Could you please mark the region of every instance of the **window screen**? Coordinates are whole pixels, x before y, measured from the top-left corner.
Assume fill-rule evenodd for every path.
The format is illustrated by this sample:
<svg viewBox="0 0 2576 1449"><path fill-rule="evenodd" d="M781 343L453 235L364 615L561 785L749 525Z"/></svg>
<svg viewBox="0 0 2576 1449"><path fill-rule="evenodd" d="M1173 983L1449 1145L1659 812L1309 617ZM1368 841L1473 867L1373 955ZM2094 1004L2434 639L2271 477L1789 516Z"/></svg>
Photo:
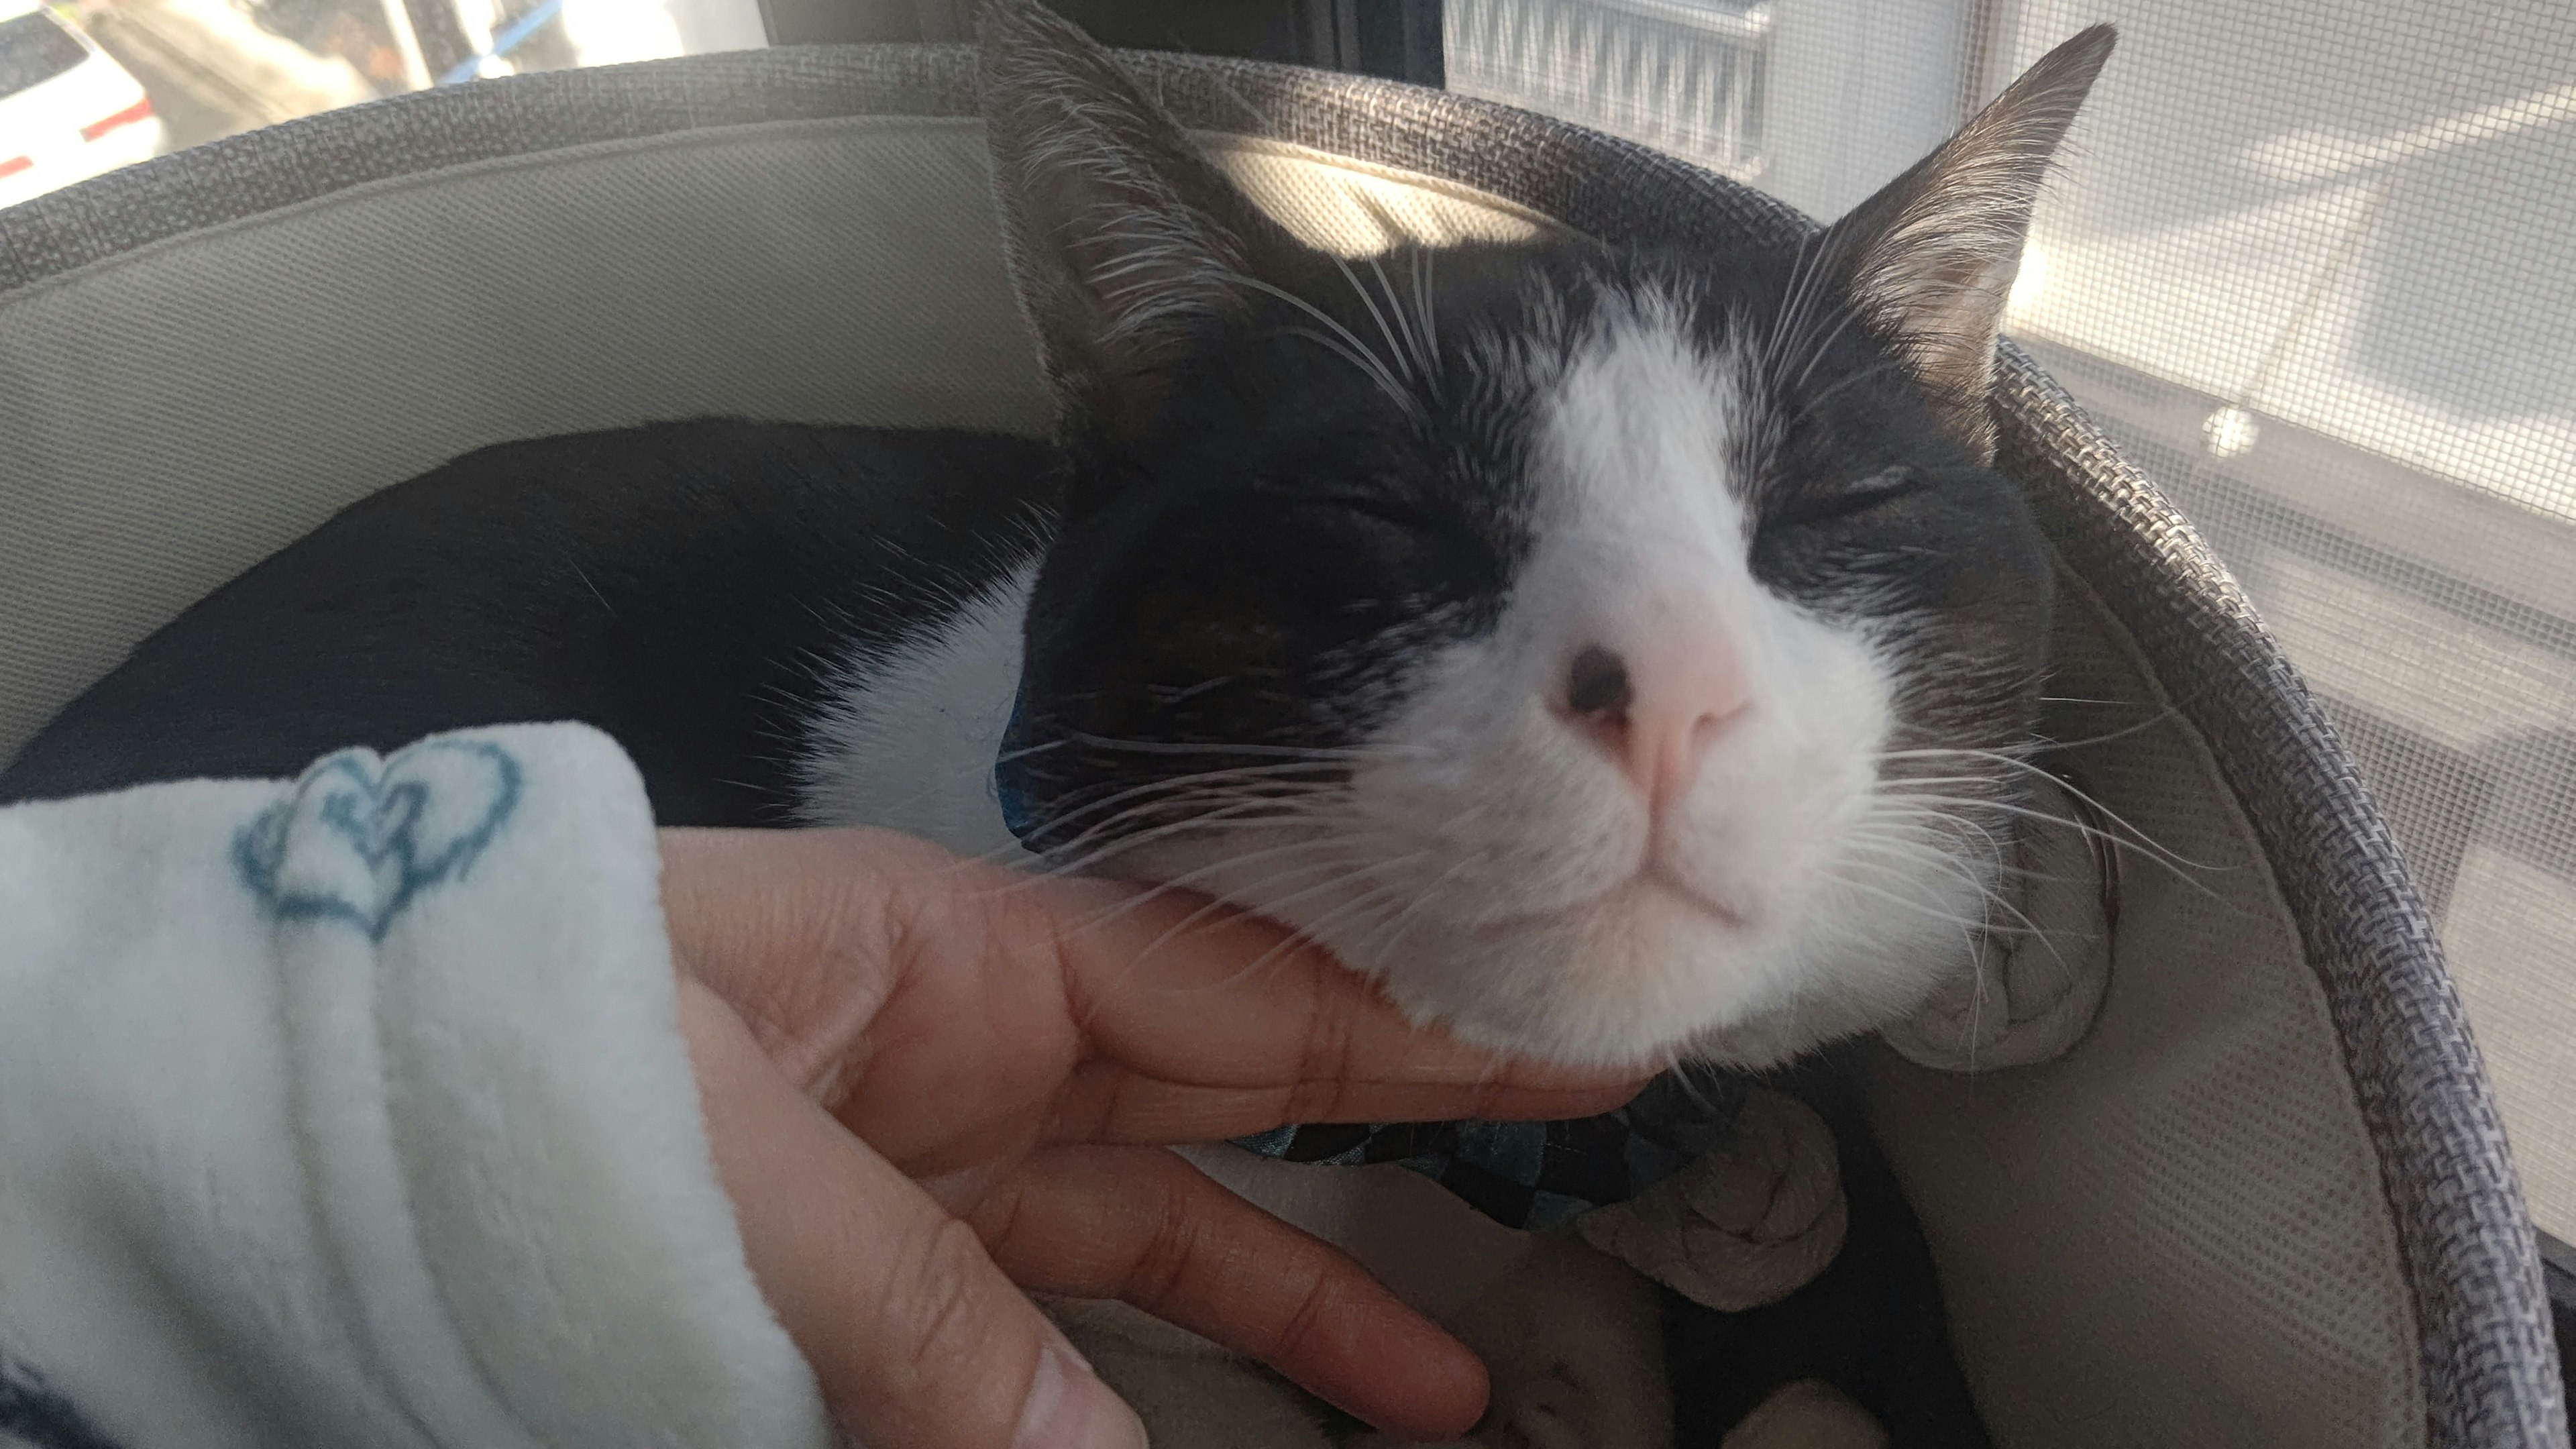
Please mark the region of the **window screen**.
<svg viewBox="0 0 2576 1449"><path fill-rule="evenodd" d="M2191 516L2242 582L2353 748L2433 910L2494 1079L2538 1222L2559 1239L2576 1238L2576 9L2556 0L2266 0L1776 0L1761 6L1640 0L1449 0L1452 86L1598 125L1736 174L1828 219L1890 177L2053 44L2098 19L2119 23L2123 40L2072 139L2070 163L2042 207L2008 327Z"/></svg>

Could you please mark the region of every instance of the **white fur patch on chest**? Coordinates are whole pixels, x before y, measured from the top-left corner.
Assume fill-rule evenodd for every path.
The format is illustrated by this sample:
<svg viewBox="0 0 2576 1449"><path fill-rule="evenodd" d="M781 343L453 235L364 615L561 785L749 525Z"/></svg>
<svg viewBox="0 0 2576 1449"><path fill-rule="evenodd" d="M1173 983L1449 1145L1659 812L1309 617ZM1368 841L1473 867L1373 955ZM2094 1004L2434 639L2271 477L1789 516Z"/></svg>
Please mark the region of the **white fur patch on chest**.
<svg viewBox="0 0 2576 1449"><path fill-rule="evenodd" d="M961 855L1012 865L1030 859L1005 823L992 776L1018 688L1022 665L1023 621L1036 567L1031 564L958 612L947 623L884 655L848 661L831 699L811 724L798 768L800 814L809 825L890 829L927 839Z"/></svg>

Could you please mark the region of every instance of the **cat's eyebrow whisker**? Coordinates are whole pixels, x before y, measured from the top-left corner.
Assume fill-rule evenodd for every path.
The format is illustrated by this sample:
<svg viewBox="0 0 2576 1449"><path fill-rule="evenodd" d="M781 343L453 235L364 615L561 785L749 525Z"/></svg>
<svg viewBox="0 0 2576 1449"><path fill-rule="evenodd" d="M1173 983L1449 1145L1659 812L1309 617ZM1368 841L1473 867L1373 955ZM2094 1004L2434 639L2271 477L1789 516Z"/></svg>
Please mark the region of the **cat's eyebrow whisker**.
<svg viewBox="0 0 2576 1449"><path fill-rule="evenodd" d="M1785 426L1793 429L1804 423L1828 400L1845 388L1883 374L1901 369L1904 364L1894 360L1883 360L1854 371L1836 380L1814 396L1805 400L1800 409Z"/></svg>
<svg viewBox="0 0 2576 1449"><path fill-rule="evenodd" d="M1442 380L1441 354L1438 349L1436 328L1434 254L1429 247L1417 246L1411 250L1414 292L1421 334L1430 375L1429 380L1436 392Z"/></svg>
<svg viewBox="0 0 2576 1449"><path fill-rule="evenodd" d="M1237 272L1227 274L1228 279L1287 303L1321 324L1363 358L1378 365L1378 370L1390 376L1382 362L1355 332L1329 313L1297 293L1258 277Z"/></svg>
<svg viewBox="0 0 2576 1449"><path fill-rule="evenodd" d="M1391 371L1408 382L1414 381L1414 370L1408 355L1386 315L1347 262L1337 254L1330 258L1380 330L1389 350L1380 356L1389 363Z"/></svg>
<svg viewBox="0 0 2576 1449"><path fill-rule="evenodd" d="M1184 703L1201 695L1237 682L1239 677L1231 675L1217 675L1187 686L1176 688L1165 686L1148 686L1146 693L1159 705L1167 707Z"/></svg>
<svg viewBox="0 0 2576 1449"><path fill-rule="evenodd" d="M1811 379L1815 370L1825 359L1832 345L1852 323L1860 319L1860 309L1847 304L1836 308L1839 315L1831 329L1810 343L1807 361L1791 388L1792 392L1803 390Z"/></svg>
<svg viewBox="0 0 2576 1449"><path fill-rule="evenodd" d="M1788 278L1779 309L1774 315L1772 328L1763 353L1766 364L1776 360L1781 339L1789 332L1795 314L1799 308L1813 259L1821 250L1816 237L1801 238L1793 249Z"/></svg>
<svg viewBox="0 0 2576 1449"><path fill-rule="evenodd" d="M1319 335L1307 329L1291 329L1292 333L1311 336L1358 366L1394 401L1398 403L1419 426L1428 427L1429 418L1419 399L1407 391L1388 367L1349 328L1305 298L1265 280L1238 272L1228 273L1229 279L1290 304L1323 325L1328 333Z"/></svg>
<svg viewBox="0 0 2576 1449"><path fill-rule="evenodd" d="M1389 284L1381 262L1386 253L1401 249L1407 255L1416 307L1415 315L1404 328L1419 366L1418 383L1436 396L1441 373L1429 300L1430 247L1419 242L1408 242L1409 230L1376 198L1364 192L1354 192L1351 198L1377 225L1381 234L1391 245L1367 258L1377 271L1390 311L1404 322L1403 304Z"/></svg>
<svg viewBox="0 0 2576 1449"><path fill-rule="evenodd" d="M1341 355L1360 369L1391 400L1398 404L1417 426L1427 428L1429 424L1427 412L1371 355L1351 353L1345 346L1328 335L1306 327L1285 328L1286 335L1306 337Z"/></svg>
<svg viewBox="0 0 2576 1449"><path fill-rule="evenodd" d="M1403 350L1411 360L1412 379L1417 387L1427 384L1430 368L1412 319L1407 313L1384 268L1380 256L1372 255L1366 261L1375 276L1401 339Z"/></svg>
<svg viewBox="0 0 2576 1449"><path fill-rule="evenodd" d="M1780 313L1775 318L1773 332L1764 349L1764 375L1776 379L1787 363L1808 326L1807 317L1825 290L1826 264L1830 250L1821 235L1802 240L1793 256L1791 276Z"/></svg>
<svg viewBox="0 0 2576 1449"><path fill-rule="evenodd" d="M1808 243L1803 238L1793 251L1788 276L1778 308L1774 311L1762 345L1755 353L1761 375L1768 376L1774 374L1780 339L1785 329L1790 311L1794 308L1800 287Z"/></svg>

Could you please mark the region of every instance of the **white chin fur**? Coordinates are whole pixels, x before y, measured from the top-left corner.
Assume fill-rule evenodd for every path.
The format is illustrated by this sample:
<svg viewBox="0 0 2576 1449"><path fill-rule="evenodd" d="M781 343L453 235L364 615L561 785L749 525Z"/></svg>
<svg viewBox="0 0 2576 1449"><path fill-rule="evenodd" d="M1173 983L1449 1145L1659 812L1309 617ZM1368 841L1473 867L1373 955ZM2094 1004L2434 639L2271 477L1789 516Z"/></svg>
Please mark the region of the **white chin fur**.
<svg viewBox="0 0 2576 1449"><path fill-rule="evenodd" d="M1287 827L1200 841L1174 835L1117 860L1110 873L1141 880L1182 880L1299 928L1380 987L1417 1022L1437 1022L1469 1042L1558 1061L1633 1064L1682 1058L1750 1069L1781 1064L1816 1046L1900 1019L1966 964L1970 947L1958 921L1976 919L1988 881L1957 869L1898 880L1873 861L1842 862L1846 870L1872 869L1865 890L1826 885L1782 907L1766 924L1726 923L1661 892L1628 892L1557 914L1502 923L1463 919L1442 907L1451 890L1419 895L1369 885L1390 878L1384 861L1322 843L1316 827ZM1268 850L1344 859L1328 886L1313 869L1289 876L1256 864L1229 866ZM1898 905L1884 894L1911 888L1910 904Z"/></svg>

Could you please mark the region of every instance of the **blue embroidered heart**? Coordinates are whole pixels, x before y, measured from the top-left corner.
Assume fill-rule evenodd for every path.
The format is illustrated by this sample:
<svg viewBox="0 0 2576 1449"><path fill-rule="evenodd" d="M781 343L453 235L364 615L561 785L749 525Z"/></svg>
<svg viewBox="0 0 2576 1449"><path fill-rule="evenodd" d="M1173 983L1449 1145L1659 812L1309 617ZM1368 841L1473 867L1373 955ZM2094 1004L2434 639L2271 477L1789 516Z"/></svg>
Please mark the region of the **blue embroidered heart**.
<svg viewBox="0 0 2576 1449"><path fill-rule="evenodd" d="M232 858L243 884L277 920L343 920L377 942L420 893L463 874L510 820L522 793L523 771L506 749L478 739L444 739L422 742L381 761L371 750L348 750L329 756L306 771L292 795L265 810L235 833Z"/></svg>

